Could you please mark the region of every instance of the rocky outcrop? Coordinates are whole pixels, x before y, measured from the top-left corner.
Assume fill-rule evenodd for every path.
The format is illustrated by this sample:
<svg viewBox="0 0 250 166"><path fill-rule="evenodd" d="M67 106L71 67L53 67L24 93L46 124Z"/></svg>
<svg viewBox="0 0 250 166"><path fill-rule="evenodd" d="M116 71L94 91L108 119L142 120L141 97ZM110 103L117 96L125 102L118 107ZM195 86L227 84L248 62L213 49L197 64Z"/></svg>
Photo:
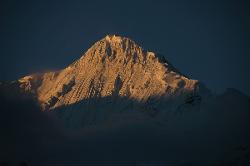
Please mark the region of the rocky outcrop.
<svg viewBox="0 0 250 166"><path fill-rule="evenodd" d="M161 112L180 111L196 107L201 100L200 93L204 89L197 80L193 80L188 78L182 74L167 61L164 56L151 52L143 50L140 46L130 39L125 37L109 35L97 42L79 59L64 69L58 71L29 75L18 80L20 88L35 95L43 110L58 112L62 118L76 122L81 121L96 121L101 114L101 119L108 119L112 114L128 113L135 109L134 113L142 112L154 117ZM121 116L124 120L124 115Z"/></svg>
<svg viewBox="0 0 250 166"><path fill-rule="evenodd" d="M113 35L109 35L97 42L78 60L64 69L56 72L50 72L42 74L35 74L19 79L22 88L28 91L31 91L36 94L39 101L44 109L53 109L58 107L76 103L82 100L97 97L105 97L115 95L126 97L140 101L146 101L151 97L159 96L163 98L170 98L174 96L180 96L189 93L194 93L198 87L198 81L187 78L181 74L170 64L165 60L163 56L159 56L152 52L145 51L133 41L127 38Z"/></svg>

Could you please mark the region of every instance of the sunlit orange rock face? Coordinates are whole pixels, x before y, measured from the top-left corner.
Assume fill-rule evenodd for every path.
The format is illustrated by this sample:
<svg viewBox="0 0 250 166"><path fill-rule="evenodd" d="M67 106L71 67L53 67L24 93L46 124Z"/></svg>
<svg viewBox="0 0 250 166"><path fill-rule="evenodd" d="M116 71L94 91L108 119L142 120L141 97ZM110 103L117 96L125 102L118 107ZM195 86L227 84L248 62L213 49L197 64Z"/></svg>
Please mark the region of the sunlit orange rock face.
<svg viewBox="0 0 250 166"><path fill-rule="evenodd" d="M112 96L124 97L139 101L146 101L151 97L159 97L166 100L178 96L179 99L187 94L194 93L198 90L198 81L187 78L180 73L161 56L153 52L145 51L133 41L128 38L114 35L107 35L107 36L94 44L81 58L62 70L30 75L19 79L20 87L26 91L33 93L36 97L44 110L51 110L59 107L73 104L91 98L100 98Z"/></svg>

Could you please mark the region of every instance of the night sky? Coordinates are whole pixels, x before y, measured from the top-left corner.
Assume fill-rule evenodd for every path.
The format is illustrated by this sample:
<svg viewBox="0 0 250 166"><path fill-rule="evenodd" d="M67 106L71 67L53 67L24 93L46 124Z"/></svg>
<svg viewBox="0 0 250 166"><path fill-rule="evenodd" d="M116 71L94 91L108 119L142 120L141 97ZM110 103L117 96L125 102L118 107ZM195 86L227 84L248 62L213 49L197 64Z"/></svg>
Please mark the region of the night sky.
<svg viewBox="0 0 250 166"><path fill-rule="evenodd" d="M234 87L250 95L250 79L249 75L250 67L250 2L241 0L211 0L203 1L193 0L135 1L124 0L122 1L115 0L111 1L102 0L98 1L91 0L67 1L63 0L59 1L44 0L40 1L30 0L0 0L0 81L14 80L30 73L64 68L78 58L95 42L108 34L117 34L131 38L141 45L144 49L160 53L164 55L169 61L183 73L192 78L200 80L216 93L223 91L226 87Z"/></svg>

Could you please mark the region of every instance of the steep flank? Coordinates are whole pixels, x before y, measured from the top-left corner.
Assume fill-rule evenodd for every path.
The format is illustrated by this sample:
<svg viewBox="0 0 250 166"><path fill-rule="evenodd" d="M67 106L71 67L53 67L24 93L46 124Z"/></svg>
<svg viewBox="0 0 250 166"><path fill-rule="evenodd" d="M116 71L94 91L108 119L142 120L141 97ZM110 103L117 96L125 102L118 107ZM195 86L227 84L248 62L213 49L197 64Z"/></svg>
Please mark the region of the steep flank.
<svg viewBox="0 0 250 166"><path fill-rule="evenodd" d="M44 109L49 110L64 106L70 105L87 99L114 96L124 97L143 102L145 102L152 97L160 97L164 99L186 96L191 93L192 94L198 92L198 81L187 78L181 74L161 56L159 56L152 52L145 51L133 41L128 38L114 35L107 35L106 37L97 42L78 60L64 69L56 72L50 72L42 74L37 74L24 77L18 80L22 88L35 94Z"/></svg>

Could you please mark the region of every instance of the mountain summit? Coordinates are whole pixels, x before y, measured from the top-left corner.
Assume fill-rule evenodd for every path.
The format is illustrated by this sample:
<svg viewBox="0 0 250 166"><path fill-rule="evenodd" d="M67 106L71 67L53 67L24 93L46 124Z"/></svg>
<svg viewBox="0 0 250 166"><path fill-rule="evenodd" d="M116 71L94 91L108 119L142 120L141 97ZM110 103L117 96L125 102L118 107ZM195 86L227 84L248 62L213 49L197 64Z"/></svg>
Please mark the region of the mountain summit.
<svg viewBox="0 0 250 166"><path fill-rule="evenodd" d="M169 97L186 93L192 93L196 90L198 81L196 80L192 80L182 75L171 66L163 57L151 52L145 51L137 44L132 40L128 38L114 35L108 35L97 42L78 60L64 69L59 71L32 75L24 77L19 80L22 88L35 94L44 109L53 109L57 107L73 104L82 100L92 98L112 96L119 96L126 97L140 101L145 101L150 97L154 96Z"/></svg>
<svg viewBox="0 0 250 166"><path fill-rule="evenodd" d="M189 97L199 93L199 84L197 80L193 80L188 78L183 75L168 62L164 57L153 52L145 51L137 44L132 40L128 38L114 35L108 35L97 42L78 60L60 71L29 75L18 80L20 87L25 91L34 94L44 110L62 110L62 108L70 108L72 110L92 109L96 111L98 106L105 110L105 105L109 105L107 109L123 109L133 110L135 106L137 111L142 107L142 110L148 109L154 112L159 112L157 107L166 109L166 105L170 109L176 109L187 102L195 101ZM99 103L102 99L102 104ZM123 100L117 101L119 99ZM77 107L73 105L78 105ZM69 111L64 111L68 113Z"/></svg>

